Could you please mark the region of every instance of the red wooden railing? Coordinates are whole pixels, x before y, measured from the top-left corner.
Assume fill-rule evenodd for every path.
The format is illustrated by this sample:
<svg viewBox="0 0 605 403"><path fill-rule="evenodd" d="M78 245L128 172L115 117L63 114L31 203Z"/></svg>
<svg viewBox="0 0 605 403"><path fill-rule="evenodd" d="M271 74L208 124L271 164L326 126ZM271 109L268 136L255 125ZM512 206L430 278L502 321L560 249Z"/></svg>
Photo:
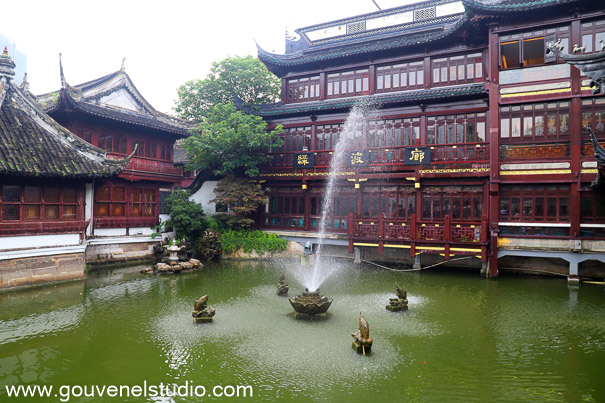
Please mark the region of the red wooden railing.
<svg viewBox="0 0 605 403"><path fill-rule="evenodd" d="M359 219L350 214L348 227L349 249L352 253L355 242L370 243L378 242L379 254L386 245L409 245L412 257L421 250L426 253L438 253L443 254L448 258L452 255L480 255L486 259L486 249L488 241L487 232L487 217L483 216L480 221L463 222L451 220L449 215L442 221L419 221L414 213L409 220L401 220L387 219L383 215L377 219Z"/></svg>

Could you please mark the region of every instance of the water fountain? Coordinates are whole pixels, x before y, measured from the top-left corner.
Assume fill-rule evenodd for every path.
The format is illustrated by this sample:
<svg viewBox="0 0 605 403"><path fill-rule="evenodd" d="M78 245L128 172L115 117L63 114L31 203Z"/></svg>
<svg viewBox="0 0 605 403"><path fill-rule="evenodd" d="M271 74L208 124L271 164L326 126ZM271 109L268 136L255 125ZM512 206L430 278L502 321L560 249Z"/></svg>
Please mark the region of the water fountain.
<svg viewBox="0 0 605 403"><path fill-rule="evenodd" d="M321 295L319 289L312 291L306 290L301 294L289 299L291 305L297 313L296 318L307 318L316 315L325 315L332 302L332 299L328 299L325 295Z"/></svg>
<svg viewBox="0 0 605 403"><path fill-rule="evenodd" d="M306 288L302 294L290 300L293 307L297 312L307 314L314 309L307 308L305 304L314 305L323 298L331 302L322 306L323 314L328 309L332 300L328 300L325 296L319 294L319 286L337 270L338 265L322 265L322 248L324 241L327 217L332 208L333 198L335 191L336 180L340 170L347 165L348 152L354 148L355 140L359 138L359 134L363 133L363 127L368 123L368 117L373 111L367 102L360 102L351 110L332 154L330 170L321 208L321 218L319 222L318 243L315 253L315 260L311 271L304 271L302 281Z"/></svg>

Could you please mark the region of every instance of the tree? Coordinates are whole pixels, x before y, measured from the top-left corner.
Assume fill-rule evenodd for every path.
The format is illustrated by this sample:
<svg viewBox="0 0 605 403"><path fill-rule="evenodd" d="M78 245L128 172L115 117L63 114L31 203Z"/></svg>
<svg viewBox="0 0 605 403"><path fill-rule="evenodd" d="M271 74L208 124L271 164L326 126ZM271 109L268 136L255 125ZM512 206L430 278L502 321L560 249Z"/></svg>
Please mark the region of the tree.
<svg viewBox="0 0 605 403"><path fill-rule="evenodd" d="M178 88L178 98L175 109L180 118L192 119L200 121L208 115L216 105L221 104L234 103L234 93L244 102L254 104L261 104L274 102L278 99L281 88L280 79L267 70L266 66L255 57L249 55L244 57L239 56L228 58L218 62L214 62L210 72L205 79L188 81Z"/></svg>
<svg viewBox="0 0 605 403"><path fill-rule="evenodd" d="M175 229L177 238L184 238L190 242L194 241L201 237L203 232L206 228L206 222L204 218L204 213L203 208L200 204L190 200L189 198L191 194L187 191L183 190L177 190L166 199L168 210L171 218L166 222L166 226Z"/></svg>
<svg viewBox="0 0 605 403"><path fill-rule="evenodd" d="M183 146L187 151L189 162L189 167L193 170L212 170L215 175L257 176L259 172L259 165L269 160L267 153L271 148L281 146L282 141L278 136L282 131L281 124L273 130L268 132L266 122L260 117L247 114L236 109L233 104L218 104L212 110L206 119L202 122L197 130L193 131L191 136L183 141Z"/></svg>
<svg viewBox="0 0 605 403"><path fill-rule="evenodd" d="M255 184L244 178L238 178L231 176L227 176L219 181L214 191L216 198L212 202L228 206L231 217L227 222L233 229L247 229L255 222L249 216L261 206L267 202L264 191Z"/></svg>

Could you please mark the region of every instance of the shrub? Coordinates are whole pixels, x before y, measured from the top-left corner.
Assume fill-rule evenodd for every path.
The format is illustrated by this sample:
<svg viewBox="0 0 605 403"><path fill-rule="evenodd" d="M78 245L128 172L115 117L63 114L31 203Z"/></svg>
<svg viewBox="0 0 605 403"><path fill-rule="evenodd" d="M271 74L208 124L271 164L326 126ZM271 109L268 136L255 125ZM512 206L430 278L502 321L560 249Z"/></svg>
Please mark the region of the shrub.
<svg viewBox="0 0 605 403"><path fill-rule="evenodd" d="M220 242L224 253L233 253L241 249L248 254L254 250L259 254L267 252L277 252L286 250L288 244L287 240L279 238L277 235L260 231L237 231L229 230L221 234Z"/></svg>
<svg viewBox="0 0 605 403"><path fill-rule="evenodd" d="M176 232L176 238L184 238L189 242L193 242L201 237L207 226L204 216L203 206L189 199L190 193L184 190L178 190L171 194L166 200L170 218L166 223L166 227L172 227Z"/></svg>

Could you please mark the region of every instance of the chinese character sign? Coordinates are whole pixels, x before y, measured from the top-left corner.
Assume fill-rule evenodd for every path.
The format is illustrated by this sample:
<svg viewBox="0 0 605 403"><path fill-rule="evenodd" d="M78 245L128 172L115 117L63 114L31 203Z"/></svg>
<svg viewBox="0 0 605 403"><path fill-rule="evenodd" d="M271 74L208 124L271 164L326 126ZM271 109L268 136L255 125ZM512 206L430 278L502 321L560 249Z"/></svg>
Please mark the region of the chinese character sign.
<svg viewBox="0 0 605 403"><path fill-rule="evenodd" d="M369 166L369 155L368 150L363 150L361 151L350 151L347 157L347 166L352 167L365 166Z"/></svg>
<svg viewBox="0 0 605 403"><path fill-rule="evenodd" d="M295 154L294 157L294 168L298 169L313 168L314 166L314 154L312 153L302 153L300 154Z"/></svg>
<svg viewBox="0 0 605 403"><path fill-rule="evenodd" d="M430 164L430 147L411 147L409 148L405 148L404 155L404 164L411 165Z"/></svg>

